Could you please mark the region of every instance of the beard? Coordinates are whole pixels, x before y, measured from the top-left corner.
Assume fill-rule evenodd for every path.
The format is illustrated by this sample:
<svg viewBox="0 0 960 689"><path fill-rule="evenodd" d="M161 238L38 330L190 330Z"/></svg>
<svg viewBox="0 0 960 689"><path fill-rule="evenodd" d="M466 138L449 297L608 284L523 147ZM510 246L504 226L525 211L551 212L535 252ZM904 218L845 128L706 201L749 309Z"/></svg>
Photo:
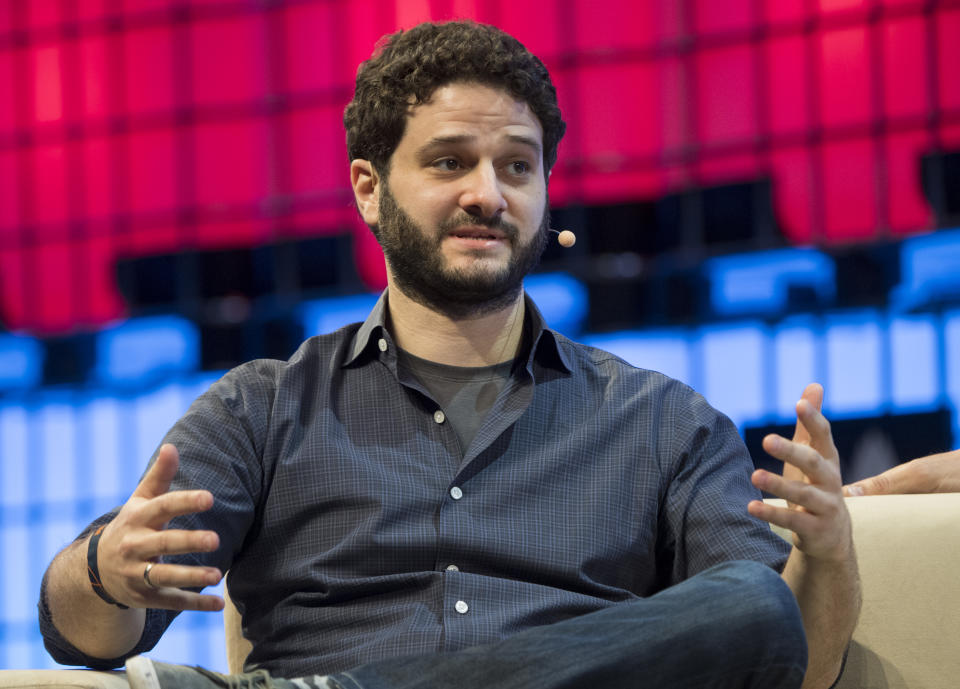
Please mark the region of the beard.
<svg viewBox="0 0 960 689"><path fill-rule="evenodd" d="M400 206L383 178L379 206L379 223L371 229L382 248L397 287L412 300L454 319L482 316L504 308L515 302L521 291L523 278L537 266L548 242L549 204L545 206L538 230L527 244L519 244L519 228L499 217L485 218L463 214L442 223L432 233L418 225ZM506 265L491 266L480 260L473 266L452 268L446 265L441 246L444 238L451 230L466 224L495 228L505 235L513 249ZM486 254L482 250L471 251L481 260Z"/></svg>

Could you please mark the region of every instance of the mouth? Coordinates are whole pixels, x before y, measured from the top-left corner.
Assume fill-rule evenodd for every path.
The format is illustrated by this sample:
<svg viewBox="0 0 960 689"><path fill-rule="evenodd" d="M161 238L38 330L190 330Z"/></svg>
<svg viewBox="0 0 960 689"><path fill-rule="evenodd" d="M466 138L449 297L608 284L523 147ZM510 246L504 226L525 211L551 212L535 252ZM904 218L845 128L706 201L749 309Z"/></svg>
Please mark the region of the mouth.
<svg viewBox="0 0 960 689"><path fill-rule="evenodd" d="M504 248L509 241L507 234L500 230L481 226L460 226L447 233L447 239L451 241L453 245L461 250L472 252L498 251Z"/></svg>
<svg viewBox="0 0 960 689"><path fill-rule="evenodd" d="M477 226L471 226L467 227L458 227L447 234L454 238L464 240L487 241L505 241L507 237L502 231L485 227Z"/></svg>

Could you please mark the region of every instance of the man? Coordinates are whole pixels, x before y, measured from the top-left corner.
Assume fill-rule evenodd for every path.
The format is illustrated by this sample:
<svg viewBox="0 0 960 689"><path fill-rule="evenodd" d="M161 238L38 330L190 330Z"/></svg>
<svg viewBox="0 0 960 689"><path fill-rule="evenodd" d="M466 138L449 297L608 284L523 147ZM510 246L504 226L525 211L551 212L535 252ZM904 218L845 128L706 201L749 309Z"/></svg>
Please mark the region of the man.
<svg viewBox="0 0 960 689"><path fill-rule="evenodd" d="M548 236L547 181L565 128L546 68L514 39L493 28L467 22L422 26L395 35L358 73L355 97L345 113L352 183L359 211L385 250L389 287L365 323L306 341L289 362L255 361L226 374L176 423L129 502L97 522L53 561L45 579L40 615L49 647L58 659L111 668L152 647L177 609L219 610L221 599L190 590L217 583L226 569L253 649L247 665L259 674L229 678L134 657L126 663L133 687L294 686L376 689L411 687L713 686L826 687L837 677L859 606L857 574L836 457L827 422L808 399L797 403L802 442L767 437L765 449L804 473L802 482L756 471L753 484L796 503L797 509L767 507L750 484L750 460L732 424L687 387L552 333L522 291L522 277L536 264ZM789 554L763 521L794 529L797 545Z"/></svg>

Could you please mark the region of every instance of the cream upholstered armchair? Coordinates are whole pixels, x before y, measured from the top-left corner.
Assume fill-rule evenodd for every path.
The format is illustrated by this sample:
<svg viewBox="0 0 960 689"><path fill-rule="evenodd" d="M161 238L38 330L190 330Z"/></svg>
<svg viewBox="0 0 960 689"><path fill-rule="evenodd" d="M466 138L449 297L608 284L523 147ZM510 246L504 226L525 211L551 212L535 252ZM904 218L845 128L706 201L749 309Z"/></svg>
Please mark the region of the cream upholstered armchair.
<svg viewBox="0 0 960 689"><path fill-rule="evenodd" d="M853 519L854 539L862 579L864 603L860 623L855 633L840 689L956 689L960 672L960 493L952 494L877 496L846 499ZM0 671L0 689L47 687L64 687L78 689L120 689L127 686L122 673L67 670ZM240 672L251 645L243 636L239 614L229 601L224 615L229 671Z"/></svg>
<svg viewBox="0 0 960 689"><path fill-rule="evenodd" d="M960 493L944 494L872 496L846 499L853 523L853 536L862 581L863 609L838 689L948 689L957 687L960 674Z"/></svg>
<svg viewBox="0 0 960 689"><path fill-rule="evenodd" d="M51 689L55 688L72 689L128 689L128 684L122 671L109 672L88 670L0 670L0 689ZM252 647L251 643L242 635L242 621L238 611L230 599L225 585L224 590L226 605L224 611L224 619L226 650L228 668L231 673L239 673L243 671L243 664Z"/></svg>

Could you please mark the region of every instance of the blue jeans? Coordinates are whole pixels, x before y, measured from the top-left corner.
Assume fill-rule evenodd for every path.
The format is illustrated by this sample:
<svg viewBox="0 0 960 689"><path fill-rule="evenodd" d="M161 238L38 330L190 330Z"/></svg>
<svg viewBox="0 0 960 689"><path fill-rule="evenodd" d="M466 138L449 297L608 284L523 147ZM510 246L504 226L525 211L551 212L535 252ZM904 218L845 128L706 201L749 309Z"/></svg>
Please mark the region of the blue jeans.
<svg viewBox="0 0 960 689"><path fill-rule="evenodd" d="M501 641L446 654L400 658L373 662L328 678L342 689L599 689L746 687L777 689L801 686L807 663L807 647L799 610L790 589L774 571L753 561L721 564L651 597L614 606L565 621L528 630Z"/></svg>

